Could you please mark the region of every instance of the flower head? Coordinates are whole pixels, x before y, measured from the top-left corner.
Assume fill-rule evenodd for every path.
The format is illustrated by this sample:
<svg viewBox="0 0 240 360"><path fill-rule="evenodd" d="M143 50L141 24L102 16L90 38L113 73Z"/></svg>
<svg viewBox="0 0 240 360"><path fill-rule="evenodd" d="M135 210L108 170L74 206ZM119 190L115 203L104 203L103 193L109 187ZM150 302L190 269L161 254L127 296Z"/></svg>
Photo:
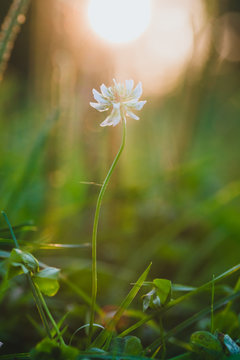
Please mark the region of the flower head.
<svg viewBox="0 0 240 360"><path fill-rule="evenodd" d="M138 101L142 94L142 85L140 81L134 89L134 80L126 80L125 84L117 83L115 79L113 79L114 85L111 87L106 87L103 83L100 88L101 93L94 89L93 88L93 93L94 99L98 102L90 102L90 105L97 110L101 112L109 110L110 108L112 109L111 114L99 125L103 127L112 125L115 126L122 120L126 121L126 116L130 117L136 120L139 120L139 117L134 114L131 110L141 110L144 105L147 101Z"/></svg>

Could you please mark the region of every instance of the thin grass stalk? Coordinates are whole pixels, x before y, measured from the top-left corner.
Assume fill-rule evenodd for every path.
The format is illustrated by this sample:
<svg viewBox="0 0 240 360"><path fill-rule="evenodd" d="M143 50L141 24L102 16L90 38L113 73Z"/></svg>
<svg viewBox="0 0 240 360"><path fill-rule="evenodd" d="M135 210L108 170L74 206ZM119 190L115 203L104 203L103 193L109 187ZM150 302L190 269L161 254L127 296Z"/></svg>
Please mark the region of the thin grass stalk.
<svg viewBox="0 0 240 360"><path fill-rule="evenodd" d="M61 281L65 284L82 299L86 304L91 306L91 297L87 295L88 294L76 285L70 280L68 278L65 274L60 273L60 277ZM98 314L99 316L103 318L105 316L105 312L101 309L99 305L96 302L95 306L95 310ZM39 265L44 268L46 268L49 266L42 262L39 262Z"/></svg>
<svg viewBox="0 0 240 360"><path fill-rule="evenodd" d="M33 173L39 160L45 145L50 135L50 133L53 127L59 119L61 113L59 108L55 108L47 118L42 129L34 141L34 144L29 154L29 156L26 162L23 166L23 171L17 182L16 186L13 189L7 201L6 208L12 212L18 209L21 198L22 190L27 188L32 178Z"/></svg>
<svg viewBox="0 0 240 360"><path fill-rule="evenodd" d="M51 333L48 322L47 321L46 316L44 312L42 304L36 291L34 283L29 273L27 273L26 276L30 285L33 296L35 300L36 305L41 319L47 334L50 339L52 338ZM16 248L19 249L20 249L20 247L12 227L10 222L5 212L3 211L1 212L4 218L7 223L12 237Z"/></svg>
<svg viewBox="0 0 240 360"><path fill-rule="evenodd" d="M27 273L26 276L28 280L36 305L41 319L45 329L48 337L51 339L52 339L51 332L48 322L46 318L45 311L44 313L43 307L41 301L38 296L34 283L29 273Z"/></svg>
<svg viewBox="0 0 240 360"><path fill-rule="evenodd" d="M71 281L64 275L60 274L60 278L62 282L66 284L69 288L79 296L86 304L91 306L91 297L89 296L80 288ZM96 302L95 306L95 310L99 316L103 318L105 316L105 312L103 310L102 311L100 307Z"/></svg>
<svg viewBox="0 0 240 360"><path fill-rule="evenodd" d="M170 338L174 336L185 329L189 326L198 321L210 313L211 313L211 308L208 306L199 312L195 314L172 329L164 335L164 339L165 341ZM215 311L229 302L240 297L240 291L237 292L218 301L213 305L213 310ZM153 343L144 350L144 354L148 354L148 353L153 351L158 347L161 345L162 340L160 339L156 339Z"/></svg>
<svg viewBox="0 0 240 360"><path fill-rule="evenodd" d="M214 274L213 276L212 290L211 293L211 332L213 335L214 331L214 301L215 289L214 278Z"/></svg>
<svg viewBox="0 0 240 360"><path fill-rule="evenodd" d="M56 332L58 338L61 345L65 345L64 341L56 323L50 312L41 292L38 287L34 282L29 272L26 275L28 280L35 300L40 316L41 319L46 330L47 334L50 339L52 338L51 333L46 317L45 313L46 313L52 325ZM2 210L2 215L3 215L8 225L15 244L16 248L20 249L20 247L17 240L10 222L5 212L3 211Z"/></svg>
<svg viewBox="0 0 240 360"><path fill-rule="evenodd" d="M122 141L118 152L109 170L101 188L97 201L93 227L92 242L92 299L90 313L90 321L88 341L88 346L91 342L93 330L94 317L96 304L97 288L97 234L99 218L100 210L103 197L108 184L112 174L117 164L125 145L126 137L126 120L122 113L122 122L123 126Z"/></svg>
<svg viewBox="0 0 240 360"><path fill-rule="evenodd" d="M13 0L12 4L9 10L1 27L0 38L0 81L1 81L13 48L16 38L21 26L25 21L25 17L28 7L30 3L30 0Z"/></svg>
<svg viewBox="0 0 240 360"><path fill-rule="evenodd" d="M107 351L116 326L121 317L125 311L130 305L138 293L148 275L150 268L152 264L150 262L150 264L137 280L137 281L122 302L118 308L118 309L114 315L109 321L106 326L105 330L102 331L90 346L91 347L103 348L103 349Z"/></svg>
<svg viewBox="0 0 240 360"><path fill-rule="evenodd" d="M159 316L163 314L173 307L197 294L201 293L201 292L206 290L212 285L213 281L214 283L218 281L222 280L236 272L240 270L240 264L238 264L220 275L216 277L212 280L204 284L198 288L176 299L171 301L165 306L159 310L154 311L153 313L140 320L117 336L122 337L123 337L127 335L141 326L151 320L155 317L159 315Z"/></svg>
<svg viewBox="0 0 240 360"><path fill-rule="evenodd" d="M162 350L161 359L164 360L166 355L166 346L164 334L163 322L161 316L159 320L160 330L161 346ZM158 351L159 346L157 349Z"/></svg>
<svg viewBox="0 0 240 360"><path fill-rule="evenodd" d="M234 288L234 292L236 292L240 290L240 279L239 277L236 283ZM231 309L232 303L232 301L231 301L229 302L228 302L224 310L224 313L227 314L227 312Z"/></svg>
<svg viewBox="0 0 240 360"><path fill-rule="evenodd" d="M40 299L44 309L55 330L59 341L61 345L65 345L65 343L61 334L59 330L58 326L55 321L49 310L44 298L41 292L36 284L35 283L35 288L39 298Z"/></svg>

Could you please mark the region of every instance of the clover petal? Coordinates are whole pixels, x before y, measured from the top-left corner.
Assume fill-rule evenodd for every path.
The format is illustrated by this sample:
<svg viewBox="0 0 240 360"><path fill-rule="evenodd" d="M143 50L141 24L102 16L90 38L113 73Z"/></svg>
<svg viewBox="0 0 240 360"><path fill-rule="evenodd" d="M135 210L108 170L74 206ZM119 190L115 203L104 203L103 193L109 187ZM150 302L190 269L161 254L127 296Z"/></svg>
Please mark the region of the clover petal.
<svg viewBox="0 0 240 360"><path fill-rule="evenodd" d="M121 121L120 104L121 103L118 103L113 105L113 109L111 113L111 114L99 125L103 127L106 126L111 126L111 125L115 126Z"/></svg>
<svg viewBox="0 0 240 360"><path fill-rule="evenodd" d="M103 97L97 90L94 89L92 90L94 98L97 102L104 104L109 104L108 100Z"/></svg>
<svg viewBox="0 0 240 360"><path fill-rule="evenodd" d="M106 87L103 83L100 87L102 93L104 97L108 97L111 96L111 93L107 87Z"/></svg>
<svg viewBox="0 0 240 360"><path fill-rule="evenodd" d="M140 101L136 102L136 104L132 106L135 110L141 110L146 102L146 100L142 101ZM130 108L131 106L130 104L130 106L128 105Z"/></svg>
<svg viewBox="0 0 240 360"><path fill-rule="evenodd" d="M100 87L101 93L94 89L93 90L93 95L97 103L93 102L90 102L90 105L97 110L101 112L106 111L112 108L110 115L99 125L103 127L108 126L115 126L122 120L126 121L126 116L139 121L139 117L132 112L132 110L141 110L146 102L147 101L139 101L139 99L142 94L142 85L140 81L134 89L134 81L130 79L125 81L125 83L120 83L113 79L114 86L108 87L103 83Z"/></svg>
<svg viewBox="0 0 240 360"><path fill-rule="evenodd" d="M134 119L135 120L139 120L140 118L131 111L129 110L126 111L127 116L128 116Z"/></svg>
<svg viewBox="0 0 240 360"><path fill-rule="evenodd" d="M131 92L132 92L134 84L134 82L131 78L130 80L126 80L125 82L126 86L126 92L128 96Z"/></svg>
<svg viewBox="0 0 240 360"><path fill-rule="evenodd" d="M139 82L136 87L131 94L131 97L134 98L138 99L142 94L142 86L141 82Z"/></svg>
<svg viewBox="0 0 240 360"><path fill-rule="evenodd" d="M103 104L90 102L90 105L97 110L101 112L106 111L109 109L109 106L106 104L107 105Z"/></svg>

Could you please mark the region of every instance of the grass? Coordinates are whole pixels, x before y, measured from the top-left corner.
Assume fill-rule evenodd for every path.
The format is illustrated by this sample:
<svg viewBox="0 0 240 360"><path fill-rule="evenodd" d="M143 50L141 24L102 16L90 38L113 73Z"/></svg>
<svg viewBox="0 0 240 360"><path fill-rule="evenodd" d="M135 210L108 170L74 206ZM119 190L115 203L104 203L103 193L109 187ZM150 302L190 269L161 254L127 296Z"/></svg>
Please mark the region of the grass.
<svg viewBox="0 0 240 360"><path fill-rule="evenodd" d="M16 38L31 1L14 1L4 21L0 37L0 76L5 75L0 92L0 135L1 209L6 211L13 224L7 227L2 216L0 232L0 293L1 307L0 340L3 344L0 350L0 359L95 359L207 359L238 359L240 355L239 296L239 264L240 239L239 214L239 120L238 92L233 84L237 70L226 63L215 76L208 67L195 87L186 81L180 82L177 90L161 102L150 100L141 114L141 122L127 122L128 141L115 173L111 169L101 190L94 222L94 212L99 186L113 157L120 135L119 129L108 129L105 133L92 131L82 125L81 132L75 130L70 142L66 140L69 125L61 104L53 111L42 109L38 102L13 102L23 85L17 76L5 72ZM187 109L181 106L187 95L197 100L188 111L197 117L184 119ZM81 125L87 101L84 97L79 103ZM21 257L13 258L13 248L22 250ZM89 245L93 223L94 229L92 250ZM147 309L143 312L143 300L149 299ZM170 288L166 288L163 279L169 279ZM91 278L95 288L91 297ZM96 273L98 285L98 296L96 297ZM94 256L93 271L91 265L92 251ZM210 87L213 75L216 85ZM100 207L102 199L101 217L98 225ZM98 255L96 245L98 226ZM76 115L72 122L79 121ZM107 184L108 190L103 198Z"/></svg>
<svg viewBox="0 0 240 360"><path fill-rule="evenodd" d="M0 35L0 80L2 80L9 59L13 48L15 40L22 24L24 23L26 14L31 0L15 0L12 4L6 17L2 25Z"/></svg>

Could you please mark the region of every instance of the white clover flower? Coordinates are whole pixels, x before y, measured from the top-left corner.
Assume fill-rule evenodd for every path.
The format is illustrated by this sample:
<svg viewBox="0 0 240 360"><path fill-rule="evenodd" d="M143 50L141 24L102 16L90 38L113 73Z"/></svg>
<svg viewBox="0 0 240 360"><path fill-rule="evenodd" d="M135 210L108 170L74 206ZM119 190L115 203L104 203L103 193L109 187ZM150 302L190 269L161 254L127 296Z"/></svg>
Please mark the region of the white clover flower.
<svg viewBox="0 0 240 360"><path fill-rule="evenodd" d="M90 102L90 105L97 110L101 112L106 111L112 108L111 114L100 124L101 127L114 125L115 127L123 118L126 122L126 116L130 117L136 120L139 120L139 117L132 112L132 110L141 110L144 105L147 101L138 101L142 94L142 85L140 81L134 89L134 80L126 80L124 84L118 83L113 78L114 86L110 87L106 87L103 83L100 88L101 93L94 89L93 90L93 95L97 103Z"/></svg>

